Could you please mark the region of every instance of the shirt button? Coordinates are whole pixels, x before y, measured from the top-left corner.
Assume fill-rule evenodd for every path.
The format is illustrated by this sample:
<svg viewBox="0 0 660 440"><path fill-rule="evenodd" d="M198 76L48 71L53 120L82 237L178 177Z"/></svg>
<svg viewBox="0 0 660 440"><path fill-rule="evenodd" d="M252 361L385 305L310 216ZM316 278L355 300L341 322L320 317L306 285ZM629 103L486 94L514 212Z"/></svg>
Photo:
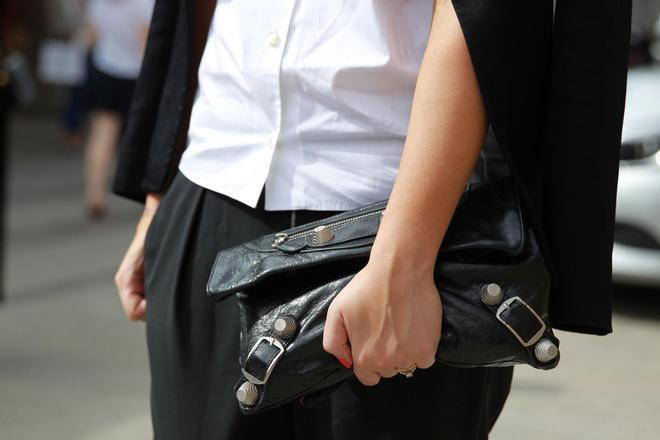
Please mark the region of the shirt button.
<svg viewBox="0 0 660 440"><path fill-rule="evenodd" d="M278 46L280 42L280 38L276 31L270 31L267 38L268 39L268 43L273 47L274 47Z"/></svg>

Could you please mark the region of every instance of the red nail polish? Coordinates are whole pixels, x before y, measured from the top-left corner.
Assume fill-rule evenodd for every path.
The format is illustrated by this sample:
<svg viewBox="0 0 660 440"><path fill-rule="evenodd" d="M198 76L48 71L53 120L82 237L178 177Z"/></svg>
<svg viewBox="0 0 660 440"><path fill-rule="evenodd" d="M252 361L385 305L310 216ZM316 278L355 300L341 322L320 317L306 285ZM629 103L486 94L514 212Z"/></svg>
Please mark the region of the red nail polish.
<svg viewBox="0 0 660 440"><path fill-rule="evenodd" d="M343 358L339 358L340 362L345 368L349 368L351 367L351 363L347 360Z"/></svg>

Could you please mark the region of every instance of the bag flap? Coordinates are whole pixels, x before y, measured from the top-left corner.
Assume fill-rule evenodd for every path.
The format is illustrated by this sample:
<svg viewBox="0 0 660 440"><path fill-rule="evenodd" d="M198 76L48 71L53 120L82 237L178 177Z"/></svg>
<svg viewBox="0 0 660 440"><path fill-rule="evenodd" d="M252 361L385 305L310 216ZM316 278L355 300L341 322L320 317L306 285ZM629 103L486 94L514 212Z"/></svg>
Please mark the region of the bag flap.
<svg viewBox="0 0 660 440"><path fill-rule="evenodd" d="M257 238L218 252L207 285L207 293L216 300L221 300L229 295L245 289L274 274L286 272L341 259L368 257L380 223L381 215L387 204L387 199L369 205ZM490 250L513 256L517 255L523 250L525 235L519 199L512 179L508 177L486 184L471 184L466 187L439 250L439 256L457 252L476 250Z"/></svg>

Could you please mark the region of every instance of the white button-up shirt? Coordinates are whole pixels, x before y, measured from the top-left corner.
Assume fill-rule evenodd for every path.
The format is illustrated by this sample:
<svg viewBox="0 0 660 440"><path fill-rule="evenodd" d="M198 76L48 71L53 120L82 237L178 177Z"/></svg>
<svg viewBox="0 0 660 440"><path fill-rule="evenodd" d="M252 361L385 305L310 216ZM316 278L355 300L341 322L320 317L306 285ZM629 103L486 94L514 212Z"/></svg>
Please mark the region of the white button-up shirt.
<svg viewBox="0 0 660 440"><path fill-rule="evenodd" d="M199 86L192 111L187 145L178 167L187 178L201 186L226 195L254 208L265 185L265 210L348 210L388 198L397 174L409 120L413 94L420 63L425 50L431 22L433 0L355 0L333 1L294 0L227 0L218 2L199 70Z"/></svg>

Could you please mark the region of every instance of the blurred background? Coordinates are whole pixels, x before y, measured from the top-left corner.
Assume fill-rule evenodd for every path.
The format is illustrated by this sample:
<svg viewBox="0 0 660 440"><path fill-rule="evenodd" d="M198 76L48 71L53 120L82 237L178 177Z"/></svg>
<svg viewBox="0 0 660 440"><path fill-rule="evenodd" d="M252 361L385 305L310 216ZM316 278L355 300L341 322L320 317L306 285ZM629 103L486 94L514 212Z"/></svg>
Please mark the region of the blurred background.
<svg viewBox="0 0 660 440"><path fill-rule="evenodd" d="M128 323L114 291L113 276L134 231L142 206L109 194L117 143L139 65L153 0L141 1L140 10L123 10L118 4L131 2L68 0L0 0L0 269L0 439L151 439L148 368L143 324ZM660 439L660 259L660 0L634 0L628 91L621 154L615 249L613 255L615 286L614 334L601 337L558 332L563 345L560 368L547 372L517 366L510 398L493 432L493 439ZM122 14L131 14L132 20L122 20Z"/></svg>

